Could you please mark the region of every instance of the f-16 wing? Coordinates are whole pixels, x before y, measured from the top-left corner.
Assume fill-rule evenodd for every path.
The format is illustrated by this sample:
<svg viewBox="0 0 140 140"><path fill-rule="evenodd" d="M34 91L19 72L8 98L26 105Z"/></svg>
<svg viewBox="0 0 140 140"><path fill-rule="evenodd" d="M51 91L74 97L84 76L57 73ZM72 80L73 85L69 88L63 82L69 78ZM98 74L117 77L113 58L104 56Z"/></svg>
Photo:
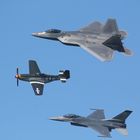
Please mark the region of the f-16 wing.
<svg viewBox="0 0 140 140"><path fill-rule="evenodd" d="M100 126L96 125L98 126L90 127L102 135L100 136L98 137L111 137L109 130L107 127L102 126L98 125Z"/></svg>
<svg viewBox="0 0 140 140"><path fill-rule="evenodd" d="M36 62L37 61L31 60L29 60L29 74L37 74L41 73L39 68Z"/></svg>
<svg viewBox="0 0 140 140"><path fill-rule="evenodd" d="M35 95L42 95L43 94L44 84L45 83L40 82L32 81L30 82L34 91Z"/></svg>
<svg viewBox="0 0 140 140"><path fill-rule="evenodd" d="M86 117L89 119L105 119L105 117L104 110L100 109L98 109Z"/></svg>

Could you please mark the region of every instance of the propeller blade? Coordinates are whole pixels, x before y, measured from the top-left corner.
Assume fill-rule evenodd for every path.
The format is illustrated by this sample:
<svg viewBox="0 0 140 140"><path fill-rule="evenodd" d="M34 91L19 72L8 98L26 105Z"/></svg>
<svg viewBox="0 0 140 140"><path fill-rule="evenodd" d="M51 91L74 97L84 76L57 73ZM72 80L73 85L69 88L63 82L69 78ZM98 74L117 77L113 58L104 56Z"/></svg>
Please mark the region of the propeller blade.
<svg viewBox="0 0 140 140"><path fill-rule="evenodd" d="M19 79L17 77L17 88L19 85Z"/></svg>
<svg viewBox="0 0 140 140"><path fill-rule="evenodd" d="M19 81L18 77L19 73L19 68L17 66L16 71L16 76L17 82L17 86L19 86Z"/></svg>
<svg viewBox="0 0 140 140"><path fill-rule="evenodd" d="M17 67L16 72L17 76L19 73L19 68Z"/></svg>

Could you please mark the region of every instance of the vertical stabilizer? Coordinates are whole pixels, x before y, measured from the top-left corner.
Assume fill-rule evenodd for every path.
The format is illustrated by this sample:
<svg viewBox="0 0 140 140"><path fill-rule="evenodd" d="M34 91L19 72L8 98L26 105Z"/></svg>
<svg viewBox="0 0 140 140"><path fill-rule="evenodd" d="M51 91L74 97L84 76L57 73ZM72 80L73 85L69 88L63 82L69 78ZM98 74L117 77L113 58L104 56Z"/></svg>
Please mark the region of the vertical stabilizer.
<svg viewBox="0 0 140 140"><path fill-rule="evenodd" d="M106 23L103 27L102 32L107 34L116 33L118 32L118 27L115 19L108 19Z"/></svg>
<svg viewBox="0 0 140 140"><path fill-rule="evenodd" d="M125 123L125 121L132 112L133 111L127 110L125 110L125 111L114 117L112 119L120 121L123 123Z"/></svg>

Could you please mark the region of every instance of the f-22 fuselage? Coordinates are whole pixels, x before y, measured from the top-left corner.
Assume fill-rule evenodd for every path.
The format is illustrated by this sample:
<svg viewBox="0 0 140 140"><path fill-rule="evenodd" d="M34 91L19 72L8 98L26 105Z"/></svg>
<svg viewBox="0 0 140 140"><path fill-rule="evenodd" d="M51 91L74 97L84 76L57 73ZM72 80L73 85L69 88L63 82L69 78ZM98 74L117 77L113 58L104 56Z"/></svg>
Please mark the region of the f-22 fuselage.
<svg viewBox="0 0 140 140"><path fill-rule="evenodd" d="M99 22L94 22L87 26L77 31L63 31L56 29L52 29L42 32L40 32L32 33L33 36L46 39L57 40L67 45L79 46L88 52L93 55L97 58L102 61L107 61L111 60L113 56L113 52L116 51L121 52L127 55L132 55L132 52L128 49L124 47L122 42L121 40L125 38L127 34L126 33L125 31L120 31L117 26L116 20L112 19L108 19L105 25L103 25Z"/></svg>

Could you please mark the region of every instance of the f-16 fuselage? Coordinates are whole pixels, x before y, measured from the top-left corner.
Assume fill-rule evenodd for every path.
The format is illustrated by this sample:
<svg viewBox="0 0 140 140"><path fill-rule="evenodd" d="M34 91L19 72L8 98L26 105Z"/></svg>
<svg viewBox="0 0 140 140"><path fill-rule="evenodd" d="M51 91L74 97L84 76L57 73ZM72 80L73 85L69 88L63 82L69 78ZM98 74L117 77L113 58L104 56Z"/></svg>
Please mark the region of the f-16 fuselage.
<svg viewBox="0 0 140 140"><path fill-rule="evenodd" d="M126 110L118 115L114 117L111 119L105 119L104 111L102 110L96 110L96 111L92 113L86 117L81 116L73 114L70 114L62 116L56 117L51 117L50 120L59 121L69 122L72 125L76 126L92 128L93 129L101 134L101 137L111 137L110 133L112 129L116 129L117 130L124 135L127 135L128 133L126 127L125 121L127 118L132 112L133 111L127 110Z"/></svg>
<svg viewBox="0 0 140 140"><path fill-rule="evenodd" d="M126 128L126 124L117 120L109 119L111 120L106 120L102 119L104 120L95 119L91 119L84 117L73 114L69 114L71 115L66 115L59 117L53 117L49 118L52 120L59 121L70 122L71 124L72 125L84 127L89 127L93 128L91 127L99 125L109 128L111 131L111 129L120 128Z"/></svg>

